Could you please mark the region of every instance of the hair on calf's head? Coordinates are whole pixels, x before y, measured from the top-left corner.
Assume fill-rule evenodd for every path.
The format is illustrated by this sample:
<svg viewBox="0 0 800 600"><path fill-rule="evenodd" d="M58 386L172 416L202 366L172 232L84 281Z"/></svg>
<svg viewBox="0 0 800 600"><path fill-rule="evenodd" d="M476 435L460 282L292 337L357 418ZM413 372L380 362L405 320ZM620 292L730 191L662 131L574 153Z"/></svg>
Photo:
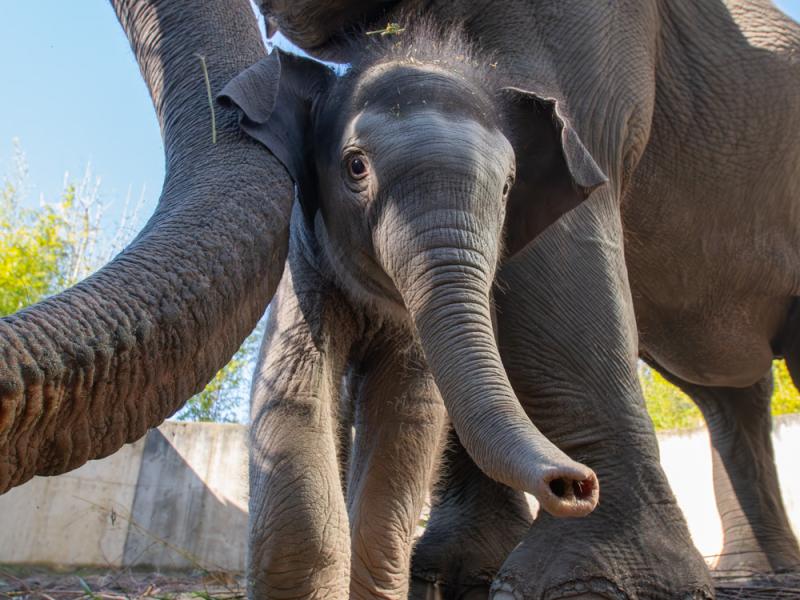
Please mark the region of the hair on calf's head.
<svg viewBox="0 0 800 600"><path fill-rule="evenodd" d="M425 20L418 19L401 26L399 33L353 36L348 54L353 59L349 69L332 91L330 102L340 107L348 105L355 111L367 109L391 111L399 117L418 110L438 110L444 115L473 119L496 127L501 117L495 92L500 88L500 82L491 60L478 54L459 27L442 27Z"/></svg>

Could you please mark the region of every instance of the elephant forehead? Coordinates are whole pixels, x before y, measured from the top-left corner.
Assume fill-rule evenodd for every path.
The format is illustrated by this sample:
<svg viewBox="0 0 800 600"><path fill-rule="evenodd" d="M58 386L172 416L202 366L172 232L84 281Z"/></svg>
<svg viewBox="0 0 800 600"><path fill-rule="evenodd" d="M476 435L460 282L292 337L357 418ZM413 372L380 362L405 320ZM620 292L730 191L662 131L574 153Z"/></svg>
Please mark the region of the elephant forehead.
<svg viewBox="0 0 800 600"><path fill-rule="evenodd" d="M389 62L373 66L360 76L354 91L354 106L391 113L396 116L422 110L434 109L449 116L469 118L490 125L496 124L496 117L492 99L477 81L473 81L457 70L450 71L436 65L396 62Z"/></svg>
<svg viewBox="0 0 800 600"><path fill-rule="evenodd" d="M513 148L500 130L470 118L441 113L435 109L417 110L405 115L396 115L378 110L367 109L357 114L348 124L344 131L343 147L359 147L364 149L378 168L395 170L400 167L413 168L419 164L430 165L463 171L463 175L474 174L474 170L495 172L504 176L514 164Z"/></svg>

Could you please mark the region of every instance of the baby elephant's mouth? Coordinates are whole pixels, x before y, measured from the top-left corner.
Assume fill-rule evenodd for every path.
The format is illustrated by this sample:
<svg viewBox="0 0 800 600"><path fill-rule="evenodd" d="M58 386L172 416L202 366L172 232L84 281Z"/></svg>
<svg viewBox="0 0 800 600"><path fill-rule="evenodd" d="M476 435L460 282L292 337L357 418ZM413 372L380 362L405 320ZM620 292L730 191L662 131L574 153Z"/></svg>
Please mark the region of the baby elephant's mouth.
<svg viewBox="0 0 800 600"><path fill-rule="evenodd" d="M324 244L330 265L340 281L344 284L343 289L352 291L361 305L365 299L390 311L397 319L401 314L404 319L408 317L406 308L402 296L392 280L370 252L364 249L355 250L349 254L340 250L331 252L331 244Z"/></svg>
<svg viewBox="0 0 800 600"><path fill-rule="evenodd" d="M359 279L359 283L365 291L384 305L388 304L393 306L396 311L402 312L407 317L407 311L401 294L393 281L373 256L367 250L361 250L356 259L359 270L356 275Z"/></svg>

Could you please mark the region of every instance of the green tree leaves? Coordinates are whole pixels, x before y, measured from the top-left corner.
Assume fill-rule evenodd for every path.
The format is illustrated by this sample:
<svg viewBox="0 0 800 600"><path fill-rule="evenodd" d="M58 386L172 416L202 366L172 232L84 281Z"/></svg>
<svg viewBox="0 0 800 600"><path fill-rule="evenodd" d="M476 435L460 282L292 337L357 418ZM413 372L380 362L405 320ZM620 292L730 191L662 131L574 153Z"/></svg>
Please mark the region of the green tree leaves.
<svg viewBox="0 0 800 600"><path fill-rule="evenodd" d="M19 163L14 177L6 179L0 191L0 316L8 315L53 293L59 288L67 254L67 240L66 223L58 211L58 206L45 206L38 210L25 209L20 204L20 191L24 178L24 165Z"/></svg>
<svg viewBox="0 0 800 600"><path fill-rule="evenodd" d="M38 211L10 210L5 205L0 208L0 316L8 315L56 291L60 282L66 250L63 221L50 206ZM3 192L4 200L14 192L7 187Z"/></svg>
<svg viewBox="0 0 800 600"><path fill-rule="evenodd" d="M74 182L67 180L61 198L55 203L40 203L39 208L26 208L24 204L27 170L23 153L16 147L13 173L4 178L0 191L0 316L9 315L75 284L102 266L127 244L139 228L136 222L141 199L136 206L130 207L130 193L119 224L111 235L103 229L102 216L106 208L101 201L99 191L100 182L88 169L81 180ZM204 390L190 399L175 417L182 420L229 422L242 421L249 394L249 379L257 351L261 326L245 342L229 363L221 369Z"/></svg>
<svg viewBox="0 0 800 600"><path fill-rule="evenodd" d="M773 361L774 392L772 398L772 415L778 415L800 413L800 394L794 385L789 374L785 361Z"/></svg>
<svg viewBox="0 0 800 600"><path fill-rule="evenodd" d="M676 387L664 379L660 374L640 361L639 366L639 377L648 410L656 430L690 429L704 425L701 413L692 400Z"/></svg>
<svg viewBox="0 0 800 600"><path fill-rule="evenodd" d="M254 363L263 329L260 324L245 341L229 362L220 370L203 391L191 398L183 408L175 415L178 420L209 422L237 422L242 420L242 407L247 406L249 399L249 377L254 367Z"/></svg>
<svg viewBox="0 0 800 600"><path fill-rule="evenodd" d="M648 411L653 421L656 430L692 429L704 425L702 415L692 400L676 387L667 381L657 372L640 362L639 367L639 376ZM776 361L773 364L774 389L771 404L773 416L800 413L800 396L792 381L784 360Z"/></svg>

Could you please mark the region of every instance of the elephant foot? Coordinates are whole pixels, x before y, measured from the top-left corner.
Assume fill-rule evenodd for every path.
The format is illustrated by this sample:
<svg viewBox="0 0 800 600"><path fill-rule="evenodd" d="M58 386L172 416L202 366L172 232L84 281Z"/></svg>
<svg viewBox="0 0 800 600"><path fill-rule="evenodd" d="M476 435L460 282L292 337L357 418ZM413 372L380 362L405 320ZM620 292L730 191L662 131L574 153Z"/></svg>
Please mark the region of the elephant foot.
<svg viewBox="0 0 800 600"><path fill-rule="evenodd" d="M444 585L437 581L433 581L420 577L412 576L409 596L409 600L488 600L490 592L490 586L489 582L474 586L470 586L458 585L454 587Z"/></svg>
<svg viewBox="0 0 800 600"><path fill-rule="evenodd" d="M756 576L767 576L800 572L800 548L788 522L783 519L775 519L776 523L766 524L755 518L750 521L742 518L725 530L725 543L713 569L713 574L716 580Z"/></svg>
<svg viewBox="0 0 800 600"><path fill-rule="evenodd" d="M555 596L562 600L606 600L609 598L627 598L621 595L619 590L614 589L613 584L607 580L598 580L593 582L577 582L570 586L566 586L560 589L559 593L567 594ZM493 592L491 596L492 600L522 600L525 598L511 584L503 583L492 587Z"/></svg>
<svg viewBox="0 0 800 600"><path fill-rule="evenodd" d="M512 553L499 571L491 588L491 598L495 600L602 600L711 600L714 596L712 581L705 563L691 542L682 516L674 503L657 504L637 509L624 510L614 506L613 498L606 498L595 513L581 519L558 520L548 515L540 515L523 541Z"/></svg>
<svg viewBox="0 0 800 600"><path fill-rule="evenodd" d="M498 570L515 547L528 531L533 520L529 505L523 493L513 490L486 477L475 465L466 453L452 432L442 463L442 474L425 532L415 546L412 558L410 599L415 600L488 600L491 584Z"/></svg>
<svg viewBox="0 0 800 600"><path fill-rule="evenodd" d="M465 503L435 507L425 532L416 545L412 556L410 600L488 600L492 581L499 568L530 527L531 514L522 494L514 501L498 502L490 505ZM488 512L491 507L495 507L495 512Z"/></svg>
<svg viewBox="0 0 800 600"><path fill-rule="evenodd" d="M440 585L435 579L432 581L412 574L409 589L409 600L444 600L444 595Z"/></svg>
<svg viewBox="0 0 800 600"><path fill-rule="evenodd" d="M460 522L447 532L435 528L427 530L415 548L412 560L410 593L409 600L488 600L490 596L490 587L495 574L518 541L524 536L529 527L528 521L520 521L512 518L497 528L484 528L480 530L460 527ZM482 523L479 518L475 523Z"/></svg>

